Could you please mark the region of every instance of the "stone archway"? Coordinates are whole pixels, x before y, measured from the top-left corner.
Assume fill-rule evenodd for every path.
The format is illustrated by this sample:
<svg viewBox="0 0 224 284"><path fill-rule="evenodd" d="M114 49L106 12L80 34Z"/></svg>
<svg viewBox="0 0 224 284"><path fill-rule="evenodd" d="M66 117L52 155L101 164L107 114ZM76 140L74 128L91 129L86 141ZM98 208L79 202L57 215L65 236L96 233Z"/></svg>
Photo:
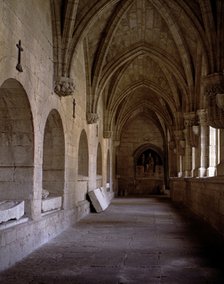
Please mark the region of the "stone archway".
<svg viewBox="0 0 224 284"><path fill-rule="evenodd" d="M43 154L43 189L50 193L48 197L63 197L64 193L64 182L65 160L65 147L64 134L62 122L61 118L59 114L56 110L52 110L48 116L45 127L44 135ZM55 207L50 209L56 209ZM58 206L62 204L57 204Z"/></svg>
<svg viewBox="0 0 224 284"><path fill-rule="evenodd" d="M136 149L133 155L134 159L134 165L135 187L135 194L147 195L152 194L160 194L163 192L164 182L164 159L162 151L154 145L148 143L143 145Z"/></svg>
<svg viewBox="0 0 224 284"><path fill-rule="evenodd" d="M31 217L31 199L33 195L33 181L34 159L34 134L32 113L27 95L22 85L16 79L7 79L0 87L0 135L0 184L0 196L1 200L25 200L25 212L27 216Z"/></svg>

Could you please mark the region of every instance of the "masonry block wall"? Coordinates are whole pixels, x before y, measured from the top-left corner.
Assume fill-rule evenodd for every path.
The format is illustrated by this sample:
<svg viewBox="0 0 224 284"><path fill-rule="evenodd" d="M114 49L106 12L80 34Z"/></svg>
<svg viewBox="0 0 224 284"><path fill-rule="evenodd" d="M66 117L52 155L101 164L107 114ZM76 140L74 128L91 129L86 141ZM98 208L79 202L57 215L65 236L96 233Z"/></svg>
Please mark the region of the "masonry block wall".
<svg viewBox="0 0 224 284"><path fill-rule="evenodd" d="M107 156L110 145L109 139L103 139L102 114L101 110L103 102L99 102L99 119L97 124L87 124L86 117L86 75L83 43L79 44L73 58L71 76L75 83L75 91L73 95L68 97L60 97L54 93L54 82L52 25L50 1L41 0L35 1L10 1L0 1L0 35L1 39L0 60L0 131L0 202L4 200L25 200L25 214L21 221L8 226L0 225L0 270L7 268L47 241L54 237L79 219L89 213L89 203L86 198L88 190L95 189L97 185L97 175L96 171L97 163L97 145L101 143L102 159L101 167L107 166ZM51 196L60 196L62 201L61 208L48 214L42 214L42 189L48 190ZM86 136L86 148L89 159L87 174L80 176L78 172L79 154L79 143L82 131ZM20 39L23 50L21 54L21 65L24 72L19 72L16 68L18 61L18 49L16 45ZM101 169L101 185L106 188L107 170Z"/></svg>
<svg viewBox="0 0 224 284"><path fill-rule="evenodd" d="M223 235L224 235L224 195L223 182L222 178L218 177L212 177L210 178L198 179L190 178L188 179L172 178L170 183L171 185L171 199L175 202L182 204L190 209L194 213L197 215Z"/></svg>
<svg viewBox="0 0 224 284"><path fill-rule="evenodd" d="M129 123L125 128L125 130L122 135L120 145L117 152L117 165L118 187L118 195L120 191L121 192L126 195L133 193L137 194L138 193L135 188L135 169L134 154L137 149L143 145L147 144L158 147L162 152L163 148L163 140L160 132L156 125L146 118L137 117L137 118ZM147 194L147 191L143 192L140 194ZM150 183L146 186L150 187Z"/></svg>

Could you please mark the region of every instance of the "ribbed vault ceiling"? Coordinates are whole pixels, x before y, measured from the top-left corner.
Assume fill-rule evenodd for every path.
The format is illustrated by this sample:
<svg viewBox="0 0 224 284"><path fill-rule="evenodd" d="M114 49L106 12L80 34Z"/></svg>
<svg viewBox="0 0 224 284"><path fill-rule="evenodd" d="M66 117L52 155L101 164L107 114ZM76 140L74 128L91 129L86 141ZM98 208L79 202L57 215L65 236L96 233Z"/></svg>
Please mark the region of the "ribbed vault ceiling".
<svg viewBox="0 0 224 284"><path fill-rule="evenodd" d="M223 4L221 0L216 1L204 0L73 0L62 1L52 0L53 19L58 24L54 33L56 49L55 60L58 64L56 70L57 75L69 76L73 54L77 45L82 42L85 50L87 81L88 90L87 105L87 112L97 113L99 98L103 95L104 109L104 126L106 131L116 131L130 119L133 119L133 114L146 113L162 130L166 125L170 130L178 127L181 122L179 113L194 111L203 106L204 102L201 86L201 77L213 72L219 72L223 62L223 52L217 43L215 37L219 32L218 27L223 19Z"/></svg>

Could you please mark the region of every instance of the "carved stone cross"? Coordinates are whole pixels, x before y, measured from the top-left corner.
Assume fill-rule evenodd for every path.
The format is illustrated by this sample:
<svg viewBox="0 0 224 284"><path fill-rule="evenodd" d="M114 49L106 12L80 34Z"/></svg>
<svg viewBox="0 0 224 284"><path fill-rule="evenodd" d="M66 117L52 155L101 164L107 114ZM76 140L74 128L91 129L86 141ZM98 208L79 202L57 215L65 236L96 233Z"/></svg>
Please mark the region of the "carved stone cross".
<svg viewBox="0 0 224 284"><path fill-rule="evenodd" d="M16 44L16 46L18 49L18 62L16 66L16 68L19 72L23 72L23 70L21 64L21 53L23 50L22 46L21 45L21 41L20 39L18 44Z"/></svg>

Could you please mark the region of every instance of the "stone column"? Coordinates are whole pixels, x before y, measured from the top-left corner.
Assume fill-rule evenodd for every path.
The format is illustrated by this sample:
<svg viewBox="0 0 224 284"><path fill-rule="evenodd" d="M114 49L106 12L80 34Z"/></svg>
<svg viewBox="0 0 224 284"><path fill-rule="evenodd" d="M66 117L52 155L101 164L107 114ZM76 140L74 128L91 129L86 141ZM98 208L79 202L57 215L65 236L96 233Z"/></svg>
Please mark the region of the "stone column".
<svg viewBox="0 0 224 284"><path fill-rule="evenodd" d="M192 160L192 176L194 177L198 177L198 174L200 166L200 152L198 140L199 140L199 126L194 125L192 128L193 129L193 133L196 137L196 141L197 140L195 145L194 145L192 149L193 153L192 158L193 156L194 160Z"/></svg>
<svg viewBox="0 0 224 284"><path fill-rule="evenodd" d="M169 175L170 177L174 177L177 176L177 152L176 145L175 141L171 140L173 141L169 141L168 153L169 161Z"/></svg>
<svg viewBox="0 0 224 284"><path fill-rule="evenodd" d="M120 141L118 140L113 140L113 144L112 148L113 146L112 159L112 176L113 192L114 192L117 197L118 195L118 179L119 177L117 175L117 154L118 148L120 145Z"/></svg>
<svg viewBox="0 0 224 284"><path fill-rule="evenodd" d="M208 124L214 128L220 129L220 162L217 168L217 175L224 175L224 157L223 148L224 144L223 140L224 118L224 76L223 71L218 73L211 74L204 78L205 92L207 98L208 114ZM214 150L215 146L211 142L210 147L210 151L211 157L210 162L209 175L213 175L215 171L215 164L217 161L217 148L215 153Z"/></svg>
<svg viewBox="0 0 224 284"><path fill-rule="evenodd" d="M187 177L192 177L192 149L193 143L192 138L193 136L192 127L195 121L195 114L194 112L184 113L184 121L185 127L184 131L185 141L185 150L184 169L184 176Z"/></svg>
<svg viewBox="0 0 224 284"><path fill-rule="evenodd" d="M209 165L209 129L207 115L207 110L205 109L201 109L197 111L200 127L199 147L200 159L200 166L198 174L199 177L205 177L207 173L207 169Z"/></svg>
<svg viewBox="0 0 224 284"><path fill-rule="evenodd" d="M207 170L207 176L212 176L216 175L216 167L217 161L216 148L217 130L215 128L209 127L209 166Z"/></svg>
<svg viewBox="0 0 224 284"><path fill-rule="evenodd" d="M184 129L185 143L185 147L184 164L184 177L191 177L192 163L192 147L190 145L188 138L188 129Z"/></svg>
<svg viewBox="0 0 224 284"><path fill-rule="evenodd" d="M183 159L185 143L183 131L181 130L175 130L174 133L176 141L176 149L177 167L177 175L178 177L182 177L183 175Z"/></svg>
<svg viewBox="0 0 224 284"><path fill-rule="evenodd" d="M224 174L224 129L220 129L220 162L217 166L217 175L219 176L223 176Z"/></svg>

